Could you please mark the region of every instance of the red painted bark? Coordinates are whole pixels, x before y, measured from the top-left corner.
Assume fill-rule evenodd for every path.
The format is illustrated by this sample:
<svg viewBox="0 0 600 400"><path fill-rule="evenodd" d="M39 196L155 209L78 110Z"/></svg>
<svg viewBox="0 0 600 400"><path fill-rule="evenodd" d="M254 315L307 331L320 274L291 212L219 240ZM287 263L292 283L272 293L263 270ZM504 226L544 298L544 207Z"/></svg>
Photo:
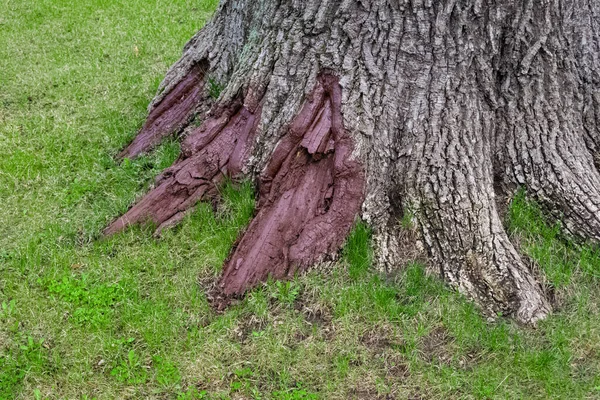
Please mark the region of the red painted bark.
<svg viewBox="0 0 600 400"><path fill-rule="evenodd" d="M205 71L207 67L202 62L194 66L188 74L150 113L144 125L132 143L119 153L118 158L135 158L140 154L150 150L158 144L165 137L184 127L193 115L194 110L201 98L205 80Z"/></svg>
<svg viewBox="0 0 600 400"><path fill-rule="evenodd" d="M155 223L160 231L179 222L198 201L215 195L217 186L225 176L236 177L241 171L242 163L248 156L256 129L260 109L252 111L240 104L235 104L232 109L224 111L222 117L210 119L188 137L183 144L183 158L162 173L156 180L155 188L136 204L125 214L105 229L104 234L109 235L117 232L132 224L149 220Z"/></svg>
<svg viewBox="0 0 600 400"><path fill-rule="evenodd" d="M360 164L352 158L353 143L343 126L341 110L341 90L337 77L323 73L303 107L276 148L259 181L259 197L257 214L226 262L218 288L219 307L227 304L231 298L237 296L271 276L276 279L288 278L338 251L349 231L364 199L365 178ZM132 224L149 220L155 223L159 231L180 221L197 202L216 195L218 186L225 177L235 178L239 175L250 154L261 111L261 105L254 107L237 103L218 112L219 116L209 119L182 142L182 158L158 177L154 189L103 232L107 235L115 233ZM179 122L167 118L185 118L181 112L169 115L166 111L153 121L161 120L160 126L176 126ZM140 134L147 136L149 131L143 129ZM181 102L176 105L182 110Z"/></svg>
<svg viewBox="0 0 600 400"><path fill-rule="evenodd" d="M220 290L226 297L243 294L245 290L267 279L269 275L276 279L288 278L317 262L325 256L338 250L349 232L363 200L364 176L359 164L351 159L352 143L342 124L341 105L341 91L337 79L330 75L322 75L312 95L292 124L287 134L275 150L270 162L260 179L259 211L233 253L226 263L220 283Z"/></svg>

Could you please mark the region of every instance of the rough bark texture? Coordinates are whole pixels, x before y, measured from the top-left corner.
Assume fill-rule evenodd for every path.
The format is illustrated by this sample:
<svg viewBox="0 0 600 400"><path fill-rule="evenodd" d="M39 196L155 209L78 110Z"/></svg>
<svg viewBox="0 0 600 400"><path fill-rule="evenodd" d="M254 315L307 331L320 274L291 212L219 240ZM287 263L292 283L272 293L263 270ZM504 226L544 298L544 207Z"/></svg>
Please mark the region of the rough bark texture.
<svg viewBox="0 0 600 400"><path fill-rule="evenodd" d="M268 276L285 277L321 259L338 248L357 213L374 228L378 266L389 269L399 267L399 219L407 209L414 215L420 243L430 257L430 268L477 302L488 315L502 313L533 324L551 311L538 278L531 273L508 238L498 212L496 188L523 186L566 222L569 233L600 241L600 175L596 169L599 135L600 4L593 0L467 0L419 1L297 0L286 2L271 0L223 0L212 21L186 45L182 58L170 69L149 109L149 119L137 138L121 155L129 158L148 150L168 134L183 128L195 113L205 121L200 129L187 129L181 159L160 178L155 189L106 230L110 234L131 223L150 218L162 227L177 221L197 201L207 196L222 177L245 173L257 179L259 186L259 212L226 263L220 287L225 296L237 295ZM207 76L227 86L214 105L208 95Z"/></svg>

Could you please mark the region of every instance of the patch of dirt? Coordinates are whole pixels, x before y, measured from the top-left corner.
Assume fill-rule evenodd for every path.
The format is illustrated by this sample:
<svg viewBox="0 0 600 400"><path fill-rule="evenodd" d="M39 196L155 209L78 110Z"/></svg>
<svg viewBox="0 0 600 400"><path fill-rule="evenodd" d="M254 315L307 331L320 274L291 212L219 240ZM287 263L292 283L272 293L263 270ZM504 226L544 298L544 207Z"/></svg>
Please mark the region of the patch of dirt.
<svg viewBox="0 0 600 400"><path fill-rule="evenodd" d="M302 342L306 340L311 336L301 331L296 331L293 336L294 343L298 343Z"/></svg>
<svg viewBox="0 0 600 400"><path fill-rule="evenodd" d="M385 358L384 365L388 378L395 380L400 378L404 379L410 377L410 371L409 366L405 363L403 357L396 355L391 355Z"/></svg>
<svg viewBox="0 0 600 400"><path fill-rule="evenodd" d="M319 333L323 335L323 339L327 341L333 340L336 334L336 330L332 323L333 317L331 310L327 306L320 304L311 304L309 305L299 305L297 309L303 316L305 320L309 325L317 327Z"/></svg>
<svg viewBox="0 0 600 400"><path fill-rule="evenodd" d="M197 282L202 292L204 292L206 296L208 303L212 305L212 309L218 314L222 314L226 308L218 306L222 300L222 298L220 290L214 276L212 275L198 275ZM233 298L228 300L227 305L235 305L239 303L241 299Z"/></svg>
<svg viewBox="0 0 600 400"><path fill-rule="evenodd" d="M296 302L294 305L294 309L303 316L305 321L310 325L316 327L319 334L322 335L323 339L327 341L333 340L336 334L336 330L332 322L333 318L333 314L331 310L327 305L312 303L301 297Z"/></svg>
<svg viewBox="0 0 600 400"><path fill-rule="evenodd" d="M448 365L452 361L452 356L447 348L454 340L445 327L439 326L434 329L426 336L421 339L421 344L420 348L423 359L429 362L437 362Z"/></svg>
<svg viewBox="0 0 600 400"><path fill-rule="evenodd" d="M305 293L303 291L294 303L294 309L298 312L302 314L306 322L312 325L325 326L330 325L333 318L332 312L329 306L318 303L316 299L310 297Z"/></svg>
<svg viewBox="0 0 600 400"><path fill-rule="evenodd" d="M397 399L392 395L390 394L382 395L378 395L375 389L351 389L349 395L350 393L350 399L361 400L393 400Z"/></svg>
<svg viewBox="0 0 600 400"><path fill-rule="evenodd" d="M202 292L206 293L208 297L208 295L215 290L216 284L214 276L213 276L209 274L199 274L196 281Z"/></svg>
<svg viewBox="0 0 600 400"><path fill-rule="evenodd" d="M92 361L92 368L95 372L99 372L104 373L107 367L107 365L106 361L103 356L97 355Z"/></svg>
<svg viewBox="0 0 600 400"><path fill-rule="evenodd" d="M234 340L238 340L241 344L247 343L249 338L251 338L253 333L263 331L267 327L268 323L266 320L259 318L254 315L252 315L247 318L241 319L238 325L232 331Z"/></svg>
<svg viewBox="0 0 600 400"><path fill-rule="evenodd" d="M396 337L394 330L391 326L383 325L385 326L377 326L368 330L361 336L360 341L363 345L371 350L378 351L383 350L387 348L400 346L403 342L401 338Z"/></svg>
<svg viewBox="0 0 600 400"><path fill-rule="evenodd" d="M285 346L292 350L296 350L300 346L306 341L312 339L312 335L300 329L294 332L285 342Z"/></svg>
<svg viewBox="0 0 600 400"><path fill-rule="evenodd" d="M309 324L314 325L325 326L330 324L332 320L332 315L330 310L326 307L316 305L311 307L304 307L302 311L305 319Z"/></svg>
<svg viewBox="0 0 600 400"><path fill-rule="evenodd" d="M482 349L475 347L471 347L463 357L462 355L458 361L459 367L465 371L469 371L473 370L475 366L476 366L483 355Z"/></svg>
<svg viewBox="0 0 600 400"><path fill-rule="evenodd" d="M429 398L424 395L418 392L414 393L413 393L407 397L407 400L426 400Z"/></svg>

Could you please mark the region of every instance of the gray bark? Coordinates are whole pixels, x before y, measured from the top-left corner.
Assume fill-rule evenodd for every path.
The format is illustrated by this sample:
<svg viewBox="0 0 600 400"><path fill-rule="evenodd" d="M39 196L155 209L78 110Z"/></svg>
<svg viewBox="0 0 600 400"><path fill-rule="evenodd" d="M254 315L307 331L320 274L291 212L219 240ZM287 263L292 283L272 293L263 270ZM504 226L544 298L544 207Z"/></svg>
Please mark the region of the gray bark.
<svg viewBox="0 0 600 400"><path fill-rule="evenodd" d="M421 0L297 0L282 2L274 0L223 0L212 21L187 43L182 58L170 69L149 109L154 110L197 64L207 65L206 76L226 85L215 105L206 95L196 108L199 118L207 118L242 97L250 110L262 106L251 155L242 172L257 178L323 70L338 76L342 90L343 124L355 143L353 157L362 164L368 185L360 216L374 228L378 266L387 269L397 268L401 262L399 217L408 209L413 213L420 244L430 257L430 268L479 304L484 312L492 316L502 313L533 324L551 311L539 280L523 261L506 234L499 213L495 188L525 187L553 212L565 220L569 233L600 241L600 176L595 164L600 143L599 127L600 5L596 0L445 0L441 1Z"/></svg>

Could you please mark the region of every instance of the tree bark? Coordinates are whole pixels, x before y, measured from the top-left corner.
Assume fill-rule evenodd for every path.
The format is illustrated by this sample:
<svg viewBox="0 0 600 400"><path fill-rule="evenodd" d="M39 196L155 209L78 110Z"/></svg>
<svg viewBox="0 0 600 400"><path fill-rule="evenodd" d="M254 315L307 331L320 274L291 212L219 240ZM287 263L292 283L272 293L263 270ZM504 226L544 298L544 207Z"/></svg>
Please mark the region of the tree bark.
<svg viewBox="0 0 600 400"><path fill-rule="evenodd" d="M285 278L336 253L355 218L360 217L373 226L378 266L389 270L400 264L399 220L409 209L418 230L419 243L430 257L430 268L476 302L490 317L502 313L533 324L552 310L538 277L525 265L504 229L497 204L501 193L523 185L555 215L564 219L569 233L600 241L600 175L597 169L599 134L600 4L593 0L520 0L509 2L486 0L369 0L296 0L283 3L275 0L223 0L211 22L186 45L182 58L170 69L149 109L149 118L136 139L119 156L134 157L153 148L165 136L184 130L181 158L157 180L155 189L107 228L108 235L144 219L152 219L161 229L178 221L196 202L215 194L215 186L225 177L252 176L259 187L258 213L228 258L219 287L224 302L271 276ZM215 81L225 85L217 100L207 95ZM198 129L187 125L193 118L203 122Z"/></svg>

